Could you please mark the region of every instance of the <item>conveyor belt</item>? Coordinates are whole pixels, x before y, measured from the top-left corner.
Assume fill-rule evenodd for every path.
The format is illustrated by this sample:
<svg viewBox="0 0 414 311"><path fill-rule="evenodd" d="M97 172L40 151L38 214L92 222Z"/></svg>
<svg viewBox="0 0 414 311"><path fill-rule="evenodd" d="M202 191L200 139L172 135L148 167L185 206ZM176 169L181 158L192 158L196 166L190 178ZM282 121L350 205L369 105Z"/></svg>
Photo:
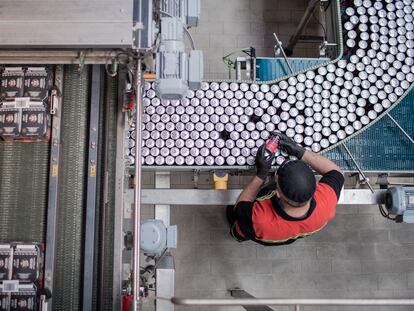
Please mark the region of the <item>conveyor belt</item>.
<svg viewBox="0 0 414 311"><path fill-rule="evenodd" d="M88 65L79 75L76 66L66 66L64 70L64 83L62 119L62 133L61 160L59 188L57 233L56 268L54 279L55 283L54 298L54 310L80 310L80 305L82 282L83 224L83 215L85 196L86 156L87 148L89 87L90 77Z"/></svg>
<svg viewBox="0 0 414 311"><path fill-rule="evenodd" d="M45 230L47 199L49 148L49 144L45 142L33 143L18 143L0 143L0 241L9 241L44 242L45 236Z"/></svg>
<svg viewBox="0 0 414 311"><path fill-rule="evenodd" d="M356 159L363 170L384 172L389 171L414 171L414 146L386 115L381 120L363 132L347 141L346 144ZM412 90L390 113L412 138L414 136L414 90ZM345 170L355 170L355 167L343 147L339 146L331 150L326 152L325 155L336 162Z"/></svg>
<svg viewBox="0 0 414 311"><path fill-rule="evenodd" d="M328 151L368 130L389 112L407 95L414 81L414 38L412 22L412 0L394 4L377 1L366 16L366 6L372 3L357 1L347 3L342 22L347 49L344 59L338 59L318 68L313 68L285 80L256 83L222 80L202 84L200 90L189 92L186 98L181 101L162 101L156 97L155 85L147 84L144 102L145 109L142 153L145 166L174 170L183 167L190 169L196 167L211 169L215 167L245 169L254 164L254 160L257 150L275 129L284 132L298 143L310 148L315 152ZM280 165L287 155L277 155L275 164ZM342 58L342 32L340 28L339 44ZM399 16L398 23L394 21L395 9ZM401 152L410 153L403 148ZM131 155L135 150L131 146Z"/></svg>
<svg viewBox="0 0 414 311"><path fill-rule="evenodd" d="M103 221L101 230L104 235L103 241L99 241L102 247L102 275L98 277L100 289L100 299L97 301L99 310L104 310L111 311L113 302L113 261L114 239L115 188L116 141L117 114L118 88L117 78L107 77L106 103L107 107L105 118L107 118L108 131L109 135L106 148L107 152L108 188L107 199ZM103 206L105 197L102 196L101 209Z"/></svg>

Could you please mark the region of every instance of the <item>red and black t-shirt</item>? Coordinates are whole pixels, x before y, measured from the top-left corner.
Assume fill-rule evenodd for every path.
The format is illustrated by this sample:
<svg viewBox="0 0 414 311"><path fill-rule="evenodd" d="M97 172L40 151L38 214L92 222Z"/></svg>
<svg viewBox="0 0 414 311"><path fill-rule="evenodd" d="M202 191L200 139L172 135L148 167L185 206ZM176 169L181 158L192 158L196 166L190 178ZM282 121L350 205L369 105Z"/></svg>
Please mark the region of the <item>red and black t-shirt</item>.
<svg viewBox="0 0 414 311"><path fill-rule="evenodd" d="M301 218L296 218L289 215L284 211L279 200L276 195L275 186L263 196L259 197L253 202L239 202L234 209L234 223L231 231L235 235L244 239L250 239L262 244L269 245L276 245L292 243L297 239L310 235L320 230L327 225L328 221L334 218L337 204L344 182L344 178L342 174L336 170L332 170L324 175L320 180L310 203L310 207L306 215Z"/></svg>

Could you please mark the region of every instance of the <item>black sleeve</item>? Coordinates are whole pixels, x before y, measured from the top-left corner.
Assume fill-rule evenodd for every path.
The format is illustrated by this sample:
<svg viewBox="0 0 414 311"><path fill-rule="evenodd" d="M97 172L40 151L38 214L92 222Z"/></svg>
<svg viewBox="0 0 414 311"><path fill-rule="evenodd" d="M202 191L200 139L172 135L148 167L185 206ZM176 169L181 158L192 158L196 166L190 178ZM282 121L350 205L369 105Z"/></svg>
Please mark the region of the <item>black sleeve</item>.
<svg viewBox="0 0 414 311"><path fill-rule="evenodd" d="M240 228L245 236L249 238L255 237L255 233L253 227L252 219L252 215L253 207L255 202L241 201L235 206L234 213L235 219L238 223Z"/></svg>
<svg viewBox="0 0 414 311"><path fill-rule="evenodd" d="M332 170L323 175L319 182L324 183L330 186L335 192L338 200L339 200L340 193L345 181L344 177L339 171L335 170Z"/></svg>

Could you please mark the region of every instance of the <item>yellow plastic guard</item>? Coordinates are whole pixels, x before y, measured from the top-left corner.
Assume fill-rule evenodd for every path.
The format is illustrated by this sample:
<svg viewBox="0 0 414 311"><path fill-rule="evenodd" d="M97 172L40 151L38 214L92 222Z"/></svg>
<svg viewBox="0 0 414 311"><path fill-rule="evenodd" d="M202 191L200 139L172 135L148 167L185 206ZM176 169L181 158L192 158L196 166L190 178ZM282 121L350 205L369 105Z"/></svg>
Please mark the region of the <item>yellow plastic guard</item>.
<svg viewBox="0 0 414 311"><path fill-rule="evenodd" d="M216 171L213 175L214 187L215 190L227 190L228 178L228 174L217 174Z"/></svg>

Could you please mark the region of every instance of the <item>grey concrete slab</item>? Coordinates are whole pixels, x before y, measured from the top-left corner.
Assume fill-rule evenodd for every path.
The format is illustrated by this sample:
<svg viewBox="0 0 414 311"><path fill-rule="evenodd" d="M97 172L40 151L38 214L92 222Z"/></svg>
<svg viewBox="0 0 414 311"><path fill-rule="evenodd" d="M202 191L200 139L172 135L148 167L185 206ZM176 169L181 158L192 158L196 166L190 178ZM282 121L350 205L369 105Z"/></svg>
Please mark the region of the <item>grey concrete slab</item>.
<svg viewBox="0 0 414 311"><path fill-rule="evenodd" d="M280 39L286 46L290 36L294 31L301 18L306 6L306 2L301 0L281 0L277 1L259 0L252 1L246 0L202 0L201 15L199 26L190 30L194 37L198 48L202 49L204 53L204 66L206 79L228 78L228 69L222 61L223 56L246 47L253 46L257 49L257 56L273 57L274 38L270 35L276 30ZM293 56L298 57L318 57L317 45L308 45L298 46ZM316 20L311 19L307 33L315 35L323 31Z"/></svg>

